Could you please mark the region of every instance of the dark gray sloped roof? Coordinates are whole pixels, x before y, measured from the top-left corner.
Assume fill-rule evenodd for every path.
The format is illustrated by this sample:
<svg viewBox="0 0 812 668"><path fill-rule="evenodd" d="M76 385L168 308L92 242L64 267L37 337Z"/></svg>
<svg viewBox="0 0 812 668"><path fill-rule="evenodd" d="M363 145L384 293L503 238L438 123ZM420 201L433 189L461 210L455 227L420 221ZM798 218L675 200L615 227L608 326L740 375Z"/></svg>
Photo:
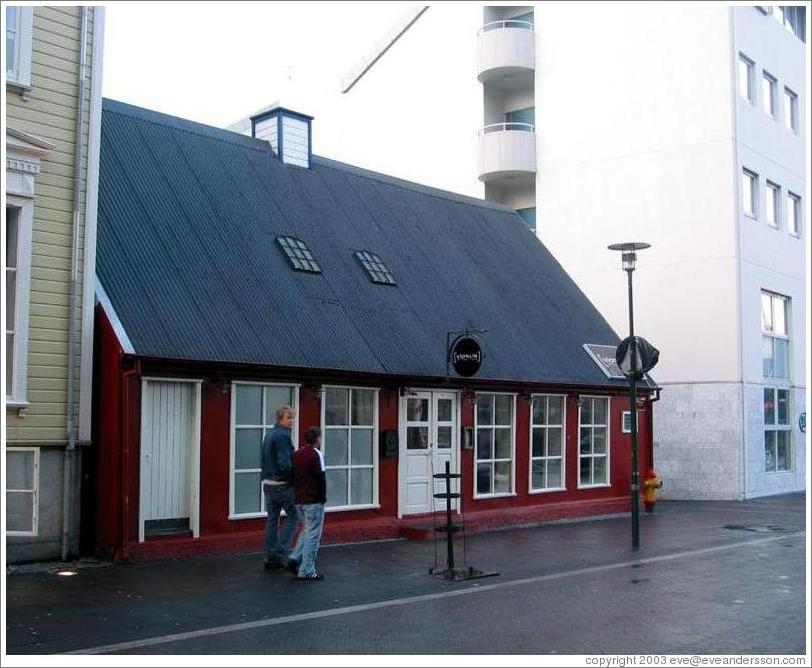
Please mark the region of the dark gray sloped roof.
<svg viewBox="0 0 812 668"><path fill-rule="evenodd" d="M514 212L502 206L414 184L315 156L312 170L285 165L276 158L266 142L105 99L103 106L98 211L97 274L136 352L141 356L343 370L381 374L445 376L446 333L451 330L481 330L486 357L479 378L579 384L612 384L581 347L585 343L617 344L617 336L559 265ZM276 244L279 234L304 239L322 268L321 275L293 271ZM395 287L372 283L353 255L354 250L370 250L382 258L398 282Z"/></svg>

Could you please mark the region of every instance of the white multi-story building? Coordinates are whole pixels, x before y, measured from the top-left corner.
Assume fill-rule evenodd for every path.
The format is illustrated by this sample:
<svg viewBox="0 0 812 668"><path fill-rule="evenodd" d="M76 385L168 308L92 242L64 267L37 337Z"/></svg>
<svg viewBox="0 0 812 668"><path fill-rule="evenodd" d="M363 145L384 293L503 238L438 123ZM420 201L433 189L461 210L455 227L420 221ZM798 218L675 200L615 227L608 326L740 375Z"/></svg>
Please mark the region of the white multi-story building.
<svg viewBox="0 0 812 668"><path fill-rule="evenodd" d="M669 498L737 499L804 489L806 457L800 422L806 411L806 198L806 13L804 7L635 4L633 10L612 4L546 3L489 7L451 3L411 10L336 86L336 93L312 96L307 112L315 114L314 149L317 153L412 180L504 203L516 209L620 334L628 330L627 294L618 256L605 249L609 243L631 240L648 241L653 247L639 255L635 281L635 329L660 349L660 362L653 375L664 390L655 414L655 462Z"/></svg>

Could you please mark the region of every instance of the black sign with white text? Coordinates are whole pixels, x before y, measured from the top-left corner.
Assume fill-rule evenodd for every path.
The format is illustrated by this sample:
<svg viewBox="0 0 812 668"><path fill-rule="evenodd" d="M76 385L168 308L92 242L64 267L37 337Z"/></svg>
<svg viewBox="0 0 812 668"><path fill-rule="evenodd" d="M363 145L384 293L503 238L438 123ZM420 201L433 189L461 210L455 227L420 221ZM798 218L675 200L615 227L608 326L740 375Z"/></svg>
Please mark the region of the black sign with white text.
<svg viewBox="0 0 812 668"><path fill-rule="evenodd" d="M464 335L457 338L452 344L449 353L451 363L456 372L461 376L468 377L475 375L479 370L482 364L484 357L482 349L478 340L468 335Z"/></svg>

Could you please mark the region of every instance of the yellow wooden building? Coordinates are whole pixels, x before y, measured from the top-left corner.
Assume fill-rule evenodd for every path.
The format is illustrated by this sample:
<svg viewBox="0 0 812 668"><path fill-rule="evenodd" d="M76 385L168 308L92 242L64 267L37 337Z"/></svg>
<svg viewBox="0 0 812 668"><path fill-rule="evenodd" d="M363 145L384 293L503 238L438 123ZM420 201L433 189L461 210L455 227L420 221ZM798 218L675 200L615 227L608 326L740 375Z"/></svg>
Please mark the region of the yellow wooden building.
<svg viewBox="0 0 812 668"><path fill-rule="evenodd" d="M6 331L3 381L5 388L6 545L8 562L65 558L78 552L83 448L89 445L92 379L93 321L95 279L96 197L98 182L104 9L99 7L24 7L4 4L5 149L4 298Z"/></svg>

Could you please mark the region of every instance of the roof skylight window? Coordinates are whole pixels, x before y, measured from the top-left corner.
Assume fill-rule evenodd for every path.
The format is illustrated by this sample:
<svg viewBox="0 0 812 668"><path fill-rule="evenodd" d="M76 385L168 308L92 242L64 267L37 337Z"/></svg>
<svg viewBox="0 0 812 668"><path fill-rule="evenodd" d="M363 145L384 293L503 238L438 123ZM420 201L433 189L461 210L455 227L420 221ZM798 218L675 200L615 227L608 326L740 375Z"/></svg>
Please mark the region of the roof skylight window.
<svg viewBox="0 0 812 668"><path fill-rule="evenodd" d="M296 238L285 236L279 236L276 240L278 244L288 259L292 267L297 270L314 273L321 273L321 268L304 242Z"/></svg>
<svg viewBox="0 0 812 668"><path fill-rule="evenodd" d="M373 282L383 284L395 286L397 284L395 279L379 256L374 253L366 251L356 251L354 254L359 263L365 268L369 277Z"/></svg>

